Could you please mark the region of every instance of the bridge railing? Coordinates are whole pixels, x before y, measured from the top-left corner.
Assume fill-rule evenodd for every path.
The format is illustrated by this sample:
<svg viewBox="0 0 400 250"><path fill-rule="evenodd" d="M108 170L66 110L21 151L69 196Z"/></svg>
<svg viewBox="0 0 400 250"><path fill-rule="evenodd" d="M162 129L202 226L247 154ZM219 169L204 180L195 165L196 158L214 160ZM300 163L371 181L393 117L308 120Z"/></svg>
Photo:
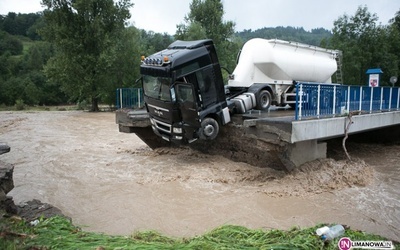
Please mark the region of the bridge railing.
<svg viewBox="0 0 400 250"><path fill-rule="evenodd" d="M386 111L399 110L400 102L400 89L397 87L379 87L357 86L351 86L331 84L309 83L299 82L296 87L296 106L295 119L298 120L316 118L332 117L345 115L349 112L356 111L367 113L371 113L381 111Z"/></svg>
<svg viewBox="0 0 400 250"><path fill-rule="evenodd" d="M118 88L116 91L116 105L117 109L126 108L134 109L135 108L139 108L143 107L144 103L143 96L143 90L140 88Z"/></svg>

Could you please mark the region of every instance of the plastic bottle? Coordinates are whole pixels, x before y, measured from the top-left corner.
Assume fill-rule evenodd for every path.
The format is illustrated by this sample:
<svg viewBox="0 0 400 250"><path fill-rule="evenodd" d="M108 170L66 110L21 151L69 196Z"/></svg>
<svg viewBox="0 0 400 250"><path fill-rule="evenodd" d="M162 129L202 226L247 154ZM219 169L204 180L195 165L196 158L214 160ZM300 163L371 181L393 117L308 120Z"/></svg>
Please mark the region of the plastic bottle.
<svg viewBox="0 0 400 250"><path fill-rule="evenodd" d="M319 237L320 236L328 232L329 231L329 227L325 226L320 228L319 227L316 231L316 233Z"/></svg>
<svg viewBox="0 0 400 250"><path fill-rule="evenodd" d="M345 229L344 228L342 225L336 225L331 227L330 227L328 231L326 233L321 236L321 239L325 241L331 240L343 234L344 234Z"/></svg>

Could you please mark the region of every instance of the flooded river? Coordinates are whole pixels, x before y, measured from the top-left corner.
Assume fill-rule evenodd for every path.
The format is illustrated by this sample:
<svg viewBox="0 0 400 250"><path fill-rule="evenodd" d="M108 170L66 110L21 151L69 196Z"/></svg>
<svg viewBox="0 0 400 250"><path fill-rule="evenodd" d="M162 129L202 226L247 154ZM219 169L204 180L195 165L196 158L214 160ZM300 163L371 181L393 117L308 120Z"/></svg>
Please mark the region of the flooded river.
<svg viewBox="0 0 400 250"><path fill-rule="evenodd" d="M306 227L321 223L339 223L372 233L379 234L393 240L400 241L400 144L385 145L349 143L347 147L355 161L350 163L343 160L324 159L305 164L297 170L289 174L267 168L259 168L229 160L220 156L205 155L189 148L163 148L152 151L133 134L119 134L114 113L63 112L0 112L0 142L4 142L11 146L11 152L0 156L2 161L15 164L14 175L15 188L9 193L17 203L35 199L55 205L73 219L74 223L89 231L128 235L137 230L153 229L170 236L187 237L198 235L224 224L242 225L251 228L268 228L288 229L294 226Z"/></svg>

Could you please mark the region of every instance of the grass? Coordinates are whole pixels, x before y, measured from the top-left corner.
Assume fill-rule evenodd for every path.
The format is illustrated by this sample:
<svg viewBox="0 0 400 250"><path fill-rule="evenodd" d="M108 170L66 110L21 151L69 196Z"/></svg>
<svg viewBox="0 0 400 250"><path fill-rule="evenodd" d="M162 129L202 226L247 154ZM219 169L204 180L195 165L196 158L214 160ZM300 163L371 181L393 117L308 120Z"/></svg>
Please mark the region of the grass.
<svg viewBox="0 0 400 250"><path fill-rule="evenodd" d="M164 236L154 231L137 232L130 236L113 236L97 233L83 231L78 227L74 226L69 220L62 217L57 216L49 219L41 219L39 223L35 226L31 226L17 217L2 218L0 221L0 249L94 249L98 250L115 249L211 249L304 249L338 249L337 245L338 239L328 242L324 242L315 235L315 229L323 225L317 225L313 227L302 229L295 227L288 231L278 230L252 230L241 226L225 225L217 228L203 235L191 238L183 239L173 238ZM348 237L352 240L387 240L379 236L364 233L364 232L347 229L344 236ZM396 243L396 248L399 249L400 244Z"/></svg>

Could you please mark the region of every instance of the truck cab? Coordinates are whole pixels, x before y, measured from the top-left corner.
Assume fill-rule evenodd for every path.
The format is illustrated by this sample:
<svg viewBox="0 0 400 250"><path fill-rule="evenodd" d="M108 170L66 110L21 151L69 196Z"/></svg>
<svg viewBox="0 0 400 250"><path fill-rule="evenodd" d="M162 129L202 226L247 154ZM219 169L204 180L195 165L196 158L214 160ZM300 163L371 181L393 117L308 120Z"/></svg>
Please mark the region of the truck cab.
<svg viewBox="0 0 400 250"><path fill-rule="evenodd" d="M145 104L154 133L166 140L180 144L190 143L198 139L211 140L215 139L218 134L220 126L230 122L230 115L225 95L224 86L221 70L215 48L211 39L193 41L176 41L167 48L148 57L142 57L142 63L140 68Z"/></svg>

